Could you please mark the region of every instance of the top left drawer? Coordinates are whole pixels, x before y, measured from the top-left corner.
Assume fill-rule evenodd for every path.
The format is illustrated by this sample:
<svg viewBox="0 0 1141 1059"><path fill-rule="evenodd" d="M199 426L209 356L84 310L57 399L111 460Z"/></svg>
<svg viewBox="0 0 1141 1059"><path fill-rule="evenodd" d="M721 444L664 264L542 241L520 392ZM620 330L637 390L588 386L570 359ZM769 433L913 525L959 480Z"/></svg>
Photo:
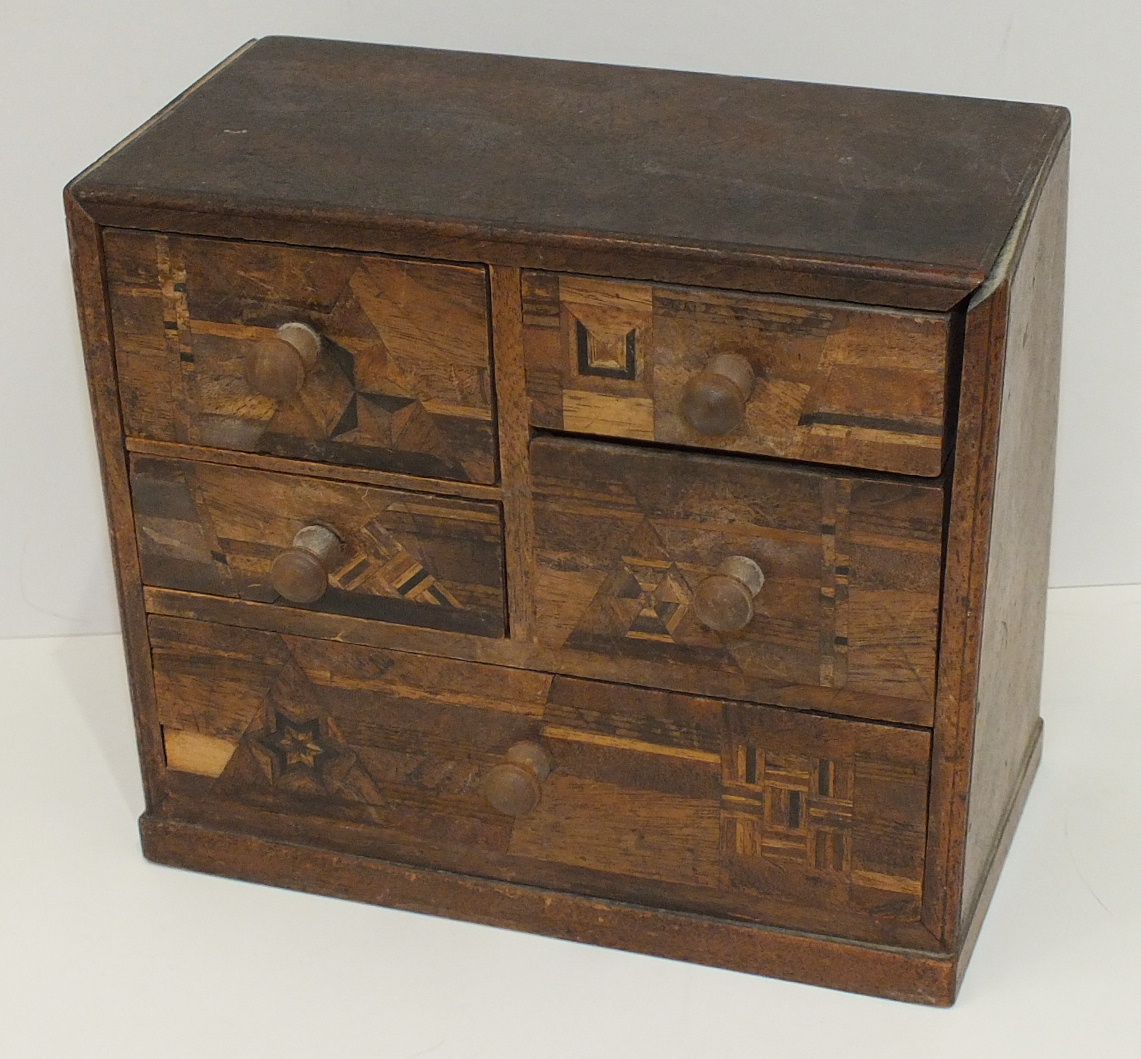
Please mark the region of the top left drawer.
<svg viewBox="0 0 1141 1059"><path fill-rule="evenodd" d="M104 233L109 293L126 432L130 436L356 466L433 478L491 484L497 479L490 366L487 275L484 268L382 256L111 229ZM306 325L288 332L277 333L282 324ZM320 342L305 341L314 331Z"/></svg>

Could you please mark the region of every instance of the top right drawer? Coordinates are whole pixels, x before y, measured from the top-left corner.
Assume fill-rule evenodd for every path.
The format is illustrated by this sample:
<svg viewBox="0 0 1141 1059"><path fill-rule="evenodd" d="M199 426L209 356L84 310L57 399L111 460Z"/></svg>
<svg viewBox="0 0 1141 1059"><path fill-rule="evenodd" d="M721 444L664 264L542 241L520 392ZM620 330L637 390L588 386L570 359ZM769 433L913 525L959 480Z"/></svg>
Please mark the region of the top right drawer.
<svg viewBox="0 0 1141 1059"><path fill-rule="evenodd" d="M873 307L709 289L528 271L522 275L523 331L531 422L536 427L613 438L628 438L717 450L758 454L922 476L938 476L945 456L952 326L949 314Z"/></svg>

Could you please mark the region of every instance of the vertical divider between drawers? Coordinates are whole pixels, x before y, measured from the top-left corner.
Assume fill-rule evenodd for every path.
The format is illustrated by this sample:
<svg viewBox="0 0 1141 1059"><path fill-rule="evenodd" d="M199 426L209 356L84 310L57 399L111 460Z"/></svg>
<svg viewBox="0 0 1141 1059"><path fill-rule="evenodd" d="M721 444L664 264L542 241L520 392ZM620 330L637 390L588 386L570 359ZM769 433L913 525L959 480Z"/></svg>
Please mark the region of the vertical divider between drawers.
<svg viewBox="0 0 1141 1059"><path fill-rule="evenodd" d="M498 430L498 444L503 501L509 628L511 639L532 642L535 632L535 533L529 453L530 431L523 356L521 273L519 268L490 266L492 345Z"/></svg>

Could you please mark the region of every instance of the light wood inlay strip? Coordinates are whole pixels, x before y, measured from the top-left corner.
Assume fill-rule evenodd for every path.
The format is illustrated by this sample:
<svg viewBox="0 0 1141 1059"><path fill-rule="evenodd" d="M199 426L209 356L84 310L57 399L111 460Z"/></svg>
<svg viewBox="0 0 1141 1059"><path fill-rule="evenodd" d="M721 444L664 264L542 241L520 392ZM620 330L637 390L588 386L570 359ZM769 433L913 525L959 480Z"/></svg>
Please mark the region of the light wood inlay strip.
<svg viewBox="0 0 1141 1059"><path fill-rule="evenodd" d="M448 497L498 501L502 493L498 487L473 483L431 479L377 470L283 458L239 451L129 437L125 440L128 451L155 456L300 475L330 480L350 482Z"/></svg>
<svg viewBox="0 0 1141 1059"><path fill-rule="evenodd" d="M677 757L720 765L721 757L719 753L692 748L677 747L643 741L630 738L613 736L560 726L548 725L543 728L542 735L546 738L568 741L582 742L621 749L627 749L642 753L649 753Z"/></svg>
<svg viewBox="0 0 1141 1059"><path fill-rule="evenodd" d="M492 301L493 353L498 425L500 472L504 510L509 626L511 639L533 642L535 634L534 604L535 596L535 535L530 468L529 400L526 393L523 349L521 272L518 268L494 267L490 269Z"/></svg>
<svg viewBox="0 0 1141 1059"><path fill-rule="evenodd" d="M919 896L922 892L922 882L918 879L911 879L860 870L854 870L851 875L852 883L858 885L885 891L909 894Z"/></svg>

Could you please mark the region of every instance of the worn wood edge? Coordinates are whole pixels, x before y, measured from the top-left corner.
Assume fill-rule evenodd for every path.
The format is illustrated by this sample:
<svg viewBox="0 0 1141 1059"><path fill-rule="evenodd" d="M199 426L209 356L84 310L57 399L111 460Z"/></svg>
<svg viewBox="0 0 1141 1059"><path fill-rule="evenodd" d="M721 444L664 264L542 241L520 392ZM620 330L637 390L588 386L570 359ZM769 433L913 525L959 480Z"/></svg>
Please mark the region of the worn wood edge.
<svg viewBox="0 0 1141 1059"><path fill-rule="evenodd" d="M1025 209L1028 204L1035 210L1043 188L1058 158L1066 147L1070 136L1071 124L1070 111L1064 107L1054 107L1059 113L1060 120L1054 123L1043 135L1038 144L1048 144L1042 154L1043 162L1037 174L1029 181L1023 178L1022 186L1028 189L1027 200L1006 237L1002 239L996 236L994 241L988 248L984 257L994 255L992 264L979 290L972 295L972 301L982 301L988 295L986 288L989 282L1002 274L1006 266L1004 256L1011 247L1012 235L1018 234L1020 242L1017 250L1020 255L1029 227L1025 222Z"/></svg>
<svg viewBox="0 0 1141 1059"><path fill-rule="evenodd" d="M1008 803L998 837L988 856L983 874L983 882L964 920L966 927L961 937L957 970L957 984L961 984L983 924L1036 775L1042 755L1044 726L1040 717L1035 732L1022 763L1013 798Z"/></svg>
<svg viewBox="0 0 1141 1059"><path fill-rule="evenodd" d="M518 268L492 266L490 270L492 354L497 406L498 446L504 517L505 556L509 635L514 639L530 642L535 638L535 582L536 554L534 509L530 465L529 399L526 392L523 341L521 274Z"/></svg>
<svg viewBox="0 0 1141 1059"><path fill-rule="evenodd" d="M106 512L110 529L111 552L116 576L117 600L124 643L129 690L134 709L136 739L142 768L142 782L148 807L161 798L159 779L165 760L158 723L140 562L138 557L109 316L107 306L101 232L69 193L64 196L77 304Z"/></svg>
<svg viewBox="0 0 1141 1059"><path fill-rule="evenodd" d="M967 304L959 404L946 541L946 556L933 741L928 839L922 922L948 945L954 944L962 926L964 853L974 732L975 698L979 669L1004 373L1011 279L1019 264L1044 187L1069 143L1069 122L1062 124L992 271ZM953 583L964 586L954 597L947 589ZM979 389L974 402L970 382Z"/></svg>
<svg viewBox="0 0 1141 1059"><path fill-rule="evenodd" d="M663 910L340 853L198 826L148 813L139 818L144 855L154 862L231 878L598 945L904 1001L947 1007L955 1000L957 957L820 936L690 913Z"/></svg>
<svg viewBox="0 0 1141 1059"><path fill-rule="evenodd" d="M958 290L960 299L986 278L982 270L926 263L804 252L789 248L716 241L697 243L660 241L637 238L618 232L518 228L472 222L450 217L417 216L371 211L340 210L304 202L245 202L236 210L230 197L201 195L196 197L156 196L142 188L114 191L95 188L78 192L80 201L97 217L102 207L157 209L193 214L213 214L218 206L228 206L235 214L250 220L303 221L321 226L360 225L406 233L440 233L451 238L556 248L567 247L634 254L648 250L666 257L720 260L779 270L806 271L847 279L885 281L908 287L930 287Z"/></svg>
<svg viewBox="0 0 1141 1059"><path fill-rule="evenodd" d="M83 206L102 226L360 252L386 253L413 257L709 287L946 313L963 302L985 277L980 271L950 272L866 261L841 261L744 251L735 246L678 246L565 233L538 232L533 234L468 226L457 221L341 214L300 205L238 211L232 202L201 204L170 201L132 204L83 193Z"/></svg>
<svg viewBox="0 0 1141 1059"><path fill-rule="evenodd" d="M922 921L936 935L946 940L953 932L962 887L947 878L954 840L965 836L966 793L962 789L964 769L969 777L970 761L969 733L964 731L966 708L961 697L968 686L960 667L968 665L973 643L981 626L979 575L985 581L986 541L977 527L985 523L989 535L989 498L978 495L988 480L993 482L993 460L988 474L980 465L987 460L983 438L995 429L992 394L996 385L994 359L967 356L977 347L991 349L994 334L1005 329L1007 287L999 287L968 320L964 335L963 383L959 406L970 403L971 412L959 416L946 535L942 607L936 683L937 687L933 737L928 834Z"/></svg>
<svg viewBox="0 0 1141 1059"><path fill-rule="evenodd" d="M925 730L931 727L931 703L800 685L769 688L773 695L759 697L755 682L743 680L713 685L710 672L672 674L673 667L650 666L632 659L609 660L586 652L543 647L537 643L451 632L281 606L146 586L144 592L147 609L151 614L360 645L647 688L739 702L750 702L809 713Z"/></svg>
<svg viewBox="0 0 1141 1059"><path fill-rule="evenodd" d="M335 464L329 464L230 450L134 437L126 437L126 448L129 452L153 456L267 471L430 494L438 496L480 500L499 501L502 495L500 487L443 479L429 479L397 473Z"/></svg>
<svg viewBox="0 0 1141 1059"><path fill-rule="evenodd" d="M984 880L989 850L1001 832L1006 806L1017 787L1018 768L1040 720L1058 413L1063 330L1069 155L1064 149L1052 168L1010 287L1001 418L995 446L995 478L984 612L979 632L972 732L971 773L967 795L966 826L962 856L962 911L970 908ZM966 928L965 916L960 916L959 930Z"/></svg>
<svg viewBox="0 0 1141 1059"><path fill-rule="evenodd" d="M188 97L257 43L259 39L255 38L248 41L218 63L170 101L155 114L121 140L78 174L67 185L67 192L73 196L77 202L83 204L84 195L78 185L110 158L167 117ZM87 211L96 223L100 223L94 215Z"/></svg>

